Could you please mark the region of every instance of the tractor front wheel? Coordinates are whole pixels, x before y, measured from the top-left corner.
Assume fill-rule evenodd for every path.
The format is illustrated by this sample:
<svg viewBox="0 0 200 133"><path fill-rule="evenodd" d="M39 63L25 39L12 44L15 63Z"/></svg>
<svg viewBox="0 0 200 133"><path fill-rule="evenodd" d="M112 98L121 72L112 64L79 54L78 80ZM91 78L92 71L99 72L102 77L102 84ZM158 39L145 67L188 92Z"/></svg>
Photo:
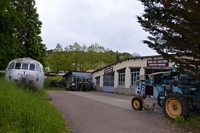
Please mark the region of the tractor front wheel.
<svg viewBox="0 0 200 133"><path fill-rule="evenodd" d="M142 110L143 108L143 100L142 99L138 97L134 97L131 102L131 104L134 110Z"/></svg>
<svg viewBox="0 0 200 133"><path fill-rule="evenodd" d="M182 94L178 93L172 93L165 97L164 101L163 102L163 112L166 117L174 119L180 116L184 116L182 117L187 118L189 116L190 112L190 107L189 102Z"/></svg>

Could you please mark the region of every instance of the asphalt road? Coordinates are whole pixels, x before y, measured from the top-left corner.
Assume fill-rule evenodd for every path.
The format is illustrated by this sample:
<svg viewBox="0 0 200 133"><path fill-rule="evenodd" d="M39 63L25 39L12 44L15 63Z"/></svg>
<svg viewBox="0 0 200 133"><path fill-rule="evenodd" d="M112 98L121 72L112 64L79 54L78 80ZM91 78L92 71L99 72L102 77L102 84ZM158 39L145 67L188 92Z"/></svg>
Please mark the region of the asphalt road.
<svg viewBox="0 0 200 133"><path fill-rule="evenodd" d="M161 109L157 104L154 111L144 111L146 110L139 111L133 110L131 104L131 100L134 96L130 96L110 93L100 92L79 92L73 91L75 92L69 91L47 91L48 95L52 98L52 102L58 109L63 115L70 126L74 133L184 133L182 130L168 123L166 119L163 118L163 114ZM154 99L146 99L145 102L151 105L152 103L157 101Z"/></svg>

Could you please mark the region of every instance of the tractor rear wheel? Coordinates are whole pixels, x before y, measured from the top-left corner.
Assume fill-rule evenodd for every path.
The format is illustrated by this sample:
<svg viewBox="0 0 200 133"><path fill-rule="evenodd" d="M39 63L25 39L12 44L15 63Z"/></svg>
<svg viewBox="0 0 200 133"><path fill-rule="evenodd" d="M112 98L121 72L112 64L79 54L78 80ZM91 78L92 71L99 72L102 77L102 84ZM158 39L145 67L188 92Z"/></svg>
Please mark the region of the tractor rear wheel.
<svg viewBox="0 0 200 133"><path fill-rule="evenodd" d="M131 102L131 104L134 110L142 110L143 108L143 100L142 99L138 97L134 97Z"/></svg>
<svg viewBox="0 0 200 133"><path fill-rule="evenodd" d="M184 116L182 117L187 118L189 116L190 112L190 107L189 102L182 94L178 93L174 93L167 95L163 102L163 112L166 117L174 119L180 116Z"/></svg>

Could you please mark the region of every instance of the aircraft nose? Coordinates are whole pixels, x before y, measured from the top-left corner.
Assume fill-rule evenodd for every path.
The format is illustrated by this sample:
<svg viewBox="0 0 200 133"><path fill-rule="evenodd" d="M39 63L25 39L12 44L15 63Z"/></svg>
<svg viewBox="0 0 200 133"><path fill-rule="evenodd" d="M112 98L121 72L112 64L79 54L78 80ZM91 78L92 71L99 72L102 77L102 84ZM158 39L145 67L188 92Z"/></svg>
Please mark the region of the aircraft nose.
<svg viewBox="0 0 200 133"><path fill-rule="evenodd" d="M21 82L24 83L26 83L26 78L21 78Z"/></svg>

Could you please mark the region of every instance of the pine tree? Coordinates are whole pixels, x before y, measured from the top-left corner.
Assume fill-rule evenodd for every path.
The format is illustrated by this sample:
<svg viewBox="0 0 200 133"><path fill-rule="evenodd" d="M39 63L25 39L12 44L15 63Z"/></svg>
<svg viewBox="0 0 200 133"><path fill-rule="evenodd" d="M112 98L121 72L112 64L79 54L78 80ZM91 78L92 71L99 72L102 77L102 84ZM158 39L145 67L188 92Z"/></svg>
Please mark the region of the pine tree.
<svg viewBox="0 0 200 133"><path fill-rule="evenodd" d="M151 48L155 50L164 57L176 63L177 66L179 66L179 69L185 72L189 70L193 76L200 79L198 72L198 68L200 65L200 60L199 62L200 56L199 52L200 50L200 2L196 0L140 0L144 6L144 14L137 17L139 22L145 31L149 32L151 36L149 36L147 40L142 41Z"/></svg>

